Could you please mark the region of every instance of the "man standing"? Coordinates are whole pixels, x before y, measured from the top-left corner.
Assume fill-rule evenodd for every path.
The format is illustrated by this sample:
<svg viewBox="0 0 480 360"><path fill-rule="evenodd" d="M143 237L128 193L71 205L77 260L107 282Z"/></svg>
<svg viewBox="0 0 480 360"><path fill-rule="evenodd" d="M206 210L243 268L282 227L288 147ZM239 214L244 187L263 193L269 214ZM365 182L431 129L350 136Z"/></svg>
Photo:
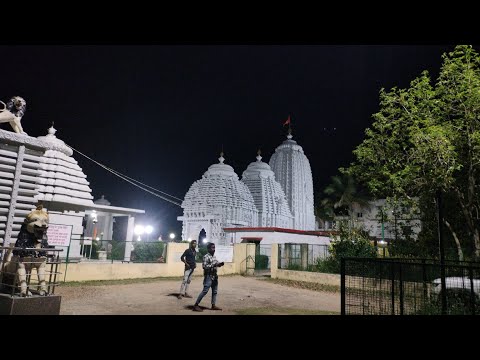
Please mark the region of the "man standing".
<svg viewBox="0 0 480 360"><path fill-rule="evenodd" d="M204 287L202 291L199 295L193 307L193 311L197 311L201 312L204 310L198 305L207 293L211 286L212 290L212 305L211 310L222 310L215 305L218 286L218 281L217 268L223 266L225 262L218 262L214 255L215 251L215 244L210 242L207 246L208 253L203 257L203 261L202 265L204 270L204 279L203 283Z"/></svg>
<svg viewBox="0 0 480 360"><path fill-rule="evenodd" d="M187 298L193 298L188 292L188 288L191 281L191 277L193 273L196 266L195 258L197 253L196 248L197 243L195 239L190 242L190 247L187 249L185 251L181 257L181 261L185 263L184 273L184 277L181 285L180 292L177 299L182 299L183 296Z"/></svg>

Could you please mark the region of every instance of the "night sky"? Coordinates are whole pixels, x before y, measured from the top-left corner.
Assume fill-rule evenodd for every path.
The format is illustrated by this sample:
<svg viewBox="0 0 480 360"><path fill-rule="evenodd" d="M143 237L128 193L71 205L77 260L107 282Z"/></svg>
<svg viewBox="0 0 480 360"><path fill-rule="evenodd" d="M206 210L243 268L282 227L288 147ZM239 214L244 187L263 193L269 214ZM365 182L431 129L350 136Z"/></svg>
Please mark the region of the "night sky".
<svg viewBox="0 0 480 360"><path fill-rule="evenodd" d="M27 100L27 111L21 122L24 130L31 136L45 135L53 120L57 131L56 136L80 151L116 170L176 197L183 198L192 183L201 177L210 165L216 162L223 145L227 165L232 165L239 176L255 158L257 149L261 148L264 161L268 162L276 147L285 139L286 131L281 125L291 113L294 139L303 147L312 167L315 193L321 191L341 166L347 166L352 160L352 150L362 141L365 128L371 125L373 112L378 111L378 93L380 88L405 87L425 69L437 78L442 54L455 46L397 45L172 45L103 46L97 45L14 46L1 45L0 50L0 66L2 70L0 100L5 102L16 94ZM113 205L147 210L145 216L136 222L153 224L156 230L154 234L181 233L181 223L175 219L182 214L181 208L142 191L118 178L79 155L73 154L86 174L96 200L103 194ZM12 130L9 124L0 124L2 129Z"/></svg>

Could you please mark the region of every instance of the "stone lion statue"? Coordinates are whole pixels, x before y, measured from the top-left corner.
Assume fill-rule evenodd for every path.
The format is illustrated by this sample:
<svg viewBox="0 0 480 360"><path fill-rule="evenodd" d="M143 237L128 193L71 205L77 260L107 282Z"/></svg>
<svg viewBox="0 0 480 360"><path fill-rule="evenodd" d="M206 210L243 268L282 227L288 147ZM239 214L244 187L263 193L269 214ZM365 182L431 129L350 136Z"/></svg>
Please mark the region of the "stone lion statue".
<svg viewBox="0 0 480 360"><path fill-rule="evenodd" d="M47 231L49 218L48 213L44 210L42 205L38 205L36 209L29 213L26 217L19 232L17 240L14 247L26 249L9 249L5 255L5 259L4 272L2 282L13 286L16 283L20 285L20 292L21 296L31 296L32 294L29 290L27 294L27 275L31 274L32 269L36 268L38 279L38 291L39 295L47 295L47 288L45 278L45 272L47 256L46 251L41 251L40 249L48 247ZM39 250L25 250L29 248L35 248Z"/></svg>
<svg viewBox="0 0 480 360"><path fill-rule="evenodd" d="M21 120L25 113L26 109L26 102L23 98L18 96L14 96L9 100L7 104L1 101L0 102L3 104L4 108L0 110L0 123L4 123L8 122L16 133L25 134L21 125Z"/></svg>

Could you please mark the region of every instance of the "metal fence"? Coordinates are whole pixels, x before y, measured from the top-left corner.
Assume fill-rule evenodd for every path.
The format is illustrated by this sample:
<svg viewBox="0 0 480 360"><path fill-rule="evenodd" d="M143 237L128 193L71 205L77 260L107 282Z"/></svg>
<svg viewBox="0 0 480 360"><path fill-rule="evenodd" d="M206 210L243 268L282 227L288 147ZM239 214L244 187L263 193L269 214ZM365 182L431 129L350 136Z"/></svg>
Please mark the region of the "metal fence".
<svg viewBox="0 0 480 360"><path fill-rule="evenodd" d="M125 261L125 247L130 245L131 249L129 262L142 263L153 263L164 262L166 259L166 243L157 241L130 241L102 240L71 239L72 243L75 241L79 243L81 257L87 260L100 260L113 262L116 261ZM66 260L68 263L68 255Z"/></svg>
<svg viewBox="0 0 480 360"><path fill-rule="evenodd" d="M18 295L24 296L39 295L53 295L58 282L58 278L61 273L58 268L60 263L59 253L64 249L41 248L40 252L38 248L22 248L21 247L0 247L2 253L2 257L0 261L0 292L13 296ZM14 255L15 250L24 253L20 255ZM31 276L33 271L36 276Z"/></svg>
<svg viewBox="0 0 480 360"><path fill-rule="evenodd" d="M434 260L401 259L345 258L341 262L341 311L342 315L356 314L361 315L438 315L442 314L459 315L474 315L480 313L480 263L446 261L444 266L445 272L445 292L442 288L440 263Z"/></svg>
<svg viewBox="0 0 480 360"><path fill-rule="evenodd" d="M278 245L279 253L278 257L279 261L278 268L283 269L294 270L315 271L319 261L326 259L329 255L329 245L311 244L300 244L286 243Z"/></svg>
<svg viewBox="0 0 480 360"><path fill-rule="evenodd" d="M255 270L270 270L271 268L271 245L264 245L260 244L256 246L255 261Z"/></svg>

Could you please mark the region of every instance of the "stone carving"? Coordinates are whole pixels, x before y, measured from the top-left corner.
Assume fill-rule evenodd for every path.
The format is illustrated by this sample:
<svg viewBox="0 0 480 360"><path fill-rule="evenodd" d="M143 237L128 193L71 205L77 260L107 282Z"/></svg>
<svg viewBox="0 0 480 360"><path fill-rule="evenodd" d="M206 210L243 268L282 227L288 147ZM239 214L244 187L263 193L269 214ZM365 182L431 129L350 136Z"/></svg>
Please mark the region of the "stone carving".
<svg viewBox="0 0 480 360"><path fill-rule="evenodd" d="M45 278L45 271L47 255L46 251L39 250L48 247L47 233L49 217L47 212L43 208L41 204L38 207L27 215L20 229L17 240L15 244L15 248L24 248L22 249L9 249L5 255L5 260L4 271L2 283L12 285L16 283L20 285L20 294L25 297L33 295L29 290L27 294L27 278L34 267L37 272L39 285L38 290L39 295L47 295L47 288ZM40 249L38 250L26 250L33 248Z"/></svg>
<svg viewBox="0 0 480 360"><path fill-rule="evenodd" d="M25 113L26 109L26 101L22 98L18 96L15 96L9 100L7 104L1 101L0 102L4 105L4 109L0 109L0 123L4 123L9 122L15 132L21 134L26 134L23 130L21 124L21 120Z"/></svg>

